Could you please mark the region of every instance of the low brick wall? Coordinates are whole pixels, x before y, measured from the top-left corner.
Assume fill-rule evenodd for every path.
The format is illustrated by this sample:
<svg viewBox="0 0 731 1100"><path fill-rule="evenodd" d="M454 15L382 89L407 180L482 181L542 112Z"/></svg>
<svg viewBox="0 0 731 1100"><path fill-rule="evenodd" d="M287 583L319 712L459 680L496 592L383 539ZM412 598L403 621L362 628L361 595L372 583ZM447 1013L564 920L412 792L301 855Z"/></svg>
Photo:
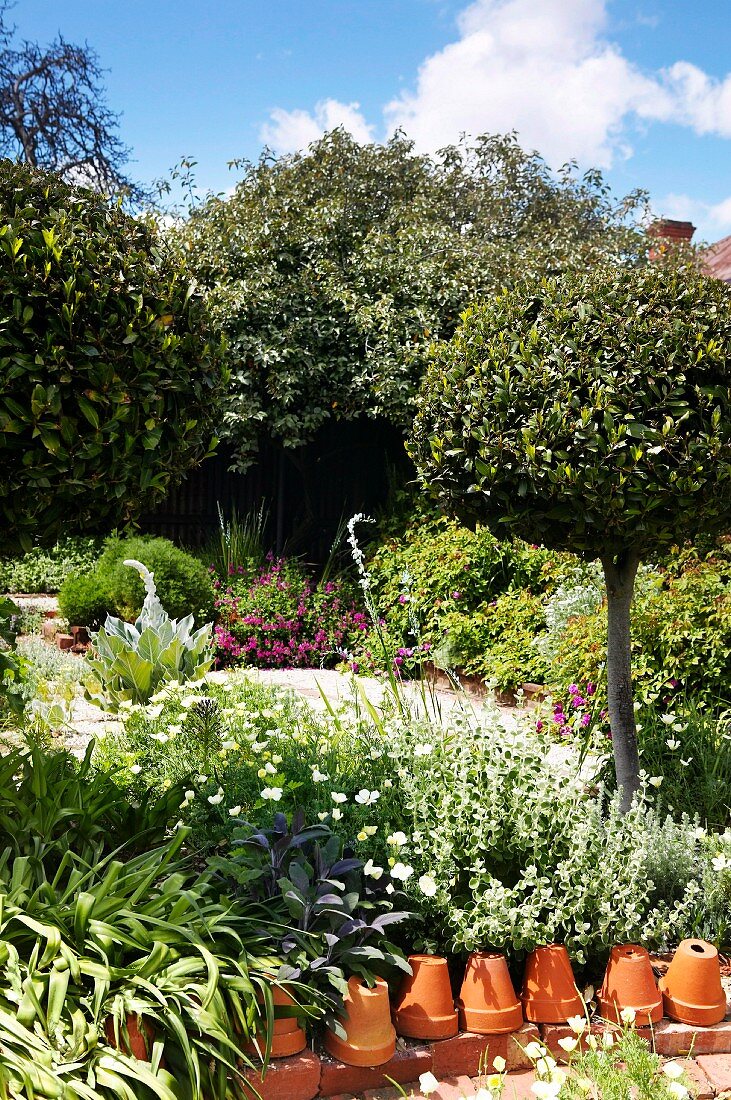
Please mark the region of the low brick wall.
<svg viewBox="0 0 731 1100"><path fill-rule="evenodd" d="M448 1100L477 1090L472 1081L482 1072L492 1072L494 1057L504 1058L516 1097L531 1096L530 1087L534 1080L530 1059L524 1053L525 1045L539 1038L559 1061L566 1062L567 1056L558 1043L559 1038L573 1033L564 1025L526 1025L511 1035L485 1036L464 1032L451 1039L424 1043L399 1039L396 1055L385 1065L373 1068L350 1067L323 1052L319 1054L309 1049L294 1057L272 1061L264 1078L250 1070L249 1079L264 1100L314 1100L317 1096L334 1100L384 1100L401 1095L389 1083L396 1080L408 1094L410 1085L418 1086L419 1075L431 1071L444 1085L430 1100ZM653 1029L640 1029L661 1056L680 1059L698 1088L698 1100L710 1100L731 1090L731 1019L730 1015L722 1023L708 1028L696 1029L664 1019ZM595 1023L591 1031L600 1035L604 1026Z"/></svg>

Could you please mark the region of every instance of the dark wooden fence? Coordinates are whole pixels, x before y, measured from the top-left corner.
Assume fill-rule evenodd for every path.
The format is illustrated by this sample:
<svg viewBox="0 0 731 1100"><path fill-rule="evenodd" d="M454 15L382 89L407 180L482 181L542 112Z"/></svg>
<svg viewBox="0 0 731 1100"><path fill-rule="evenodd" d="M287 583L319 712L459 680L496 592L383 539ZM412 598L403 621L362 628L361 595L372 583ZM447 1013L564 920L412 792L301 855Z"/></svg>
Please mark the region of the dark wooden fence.
<svg viewBox="0 0 731 1100"><path fill-rule="evenodd" d="M390 488L411 478L414 472L404 451L403 435L388 422L362 419L325 425L311 444L296 450L283 449L266 440L261 445L257 463L244 474L230 473L230 451L222 445L218 454L190 473L182 484L153 512L143 517L140 526L147 532L163 535L182 545L199 546L218 528L218 505L228 517L234 507L239 515L258 510L263 503L268 514L268 533L270 544L275 550L300 554L317 563L326 560L340 523L359 511L373 513L386 505Z"/></svg>

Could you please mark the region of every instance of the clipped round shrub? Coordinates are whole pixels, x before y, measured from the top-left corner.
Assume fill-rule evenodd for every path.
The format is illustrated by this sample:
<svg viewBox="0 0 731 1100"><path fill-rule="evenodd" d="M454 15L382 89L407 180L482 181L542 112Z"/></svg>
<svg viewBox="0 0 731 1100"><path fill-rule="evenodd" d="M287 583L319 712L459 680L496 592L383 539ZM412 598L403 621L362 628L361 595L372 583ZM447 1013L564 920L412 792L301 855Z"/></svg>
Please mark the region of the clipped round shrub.
<svg viewBox="0 0 731 1100"><path fill-rule="evenodd" d="M2 159L0 165L0 364L3 380L0 409L2 543L28 548L34 535L52 543L59 533L108 531L154 504L209 452L223 375L218 345L210 339L206 311L177 254L166 243L152 219L135 219L94 192L65 184L53 175Z"/></svg>
<svg viewBox="0 0 731 1100"><path fill-rule="evenodd" d="M101 626L108 614L115 612L114 603L109 592L104 585L98 573L95 571L90 573L74 574L66 578L59 591L58 598L60 614L71 624L96 629Z"/></svg>
<svg viewBox="0 0 731 1100"><path fill-rule="evenodd" d="M501 532L601 560L606 584L607 694L617 775L625 809L641 783L632 686L630 608L638 563L684 539L728 531L731 515L731 288L691 268L658 263L639 268L601 267L558 279L530 279L520 288L505 291L466 311L452 341L438 346L424 382L409 447L422 483L450 512Z"/></svg>
<svg viewBox="0 0 731 1100"><path fill-rule="evenodd" d="M208 571L200 561L164 538L139 536L125 539L114 538L108 539L96 570L101 587L109 593L117 615L130 620L136 618L141 610L145 595L144 586L136 570L124 565L126 559L140 560L153 573L158 596L168 614L177 620L192 613L198 626L211 622L214 617L214 595Z"/></svg>

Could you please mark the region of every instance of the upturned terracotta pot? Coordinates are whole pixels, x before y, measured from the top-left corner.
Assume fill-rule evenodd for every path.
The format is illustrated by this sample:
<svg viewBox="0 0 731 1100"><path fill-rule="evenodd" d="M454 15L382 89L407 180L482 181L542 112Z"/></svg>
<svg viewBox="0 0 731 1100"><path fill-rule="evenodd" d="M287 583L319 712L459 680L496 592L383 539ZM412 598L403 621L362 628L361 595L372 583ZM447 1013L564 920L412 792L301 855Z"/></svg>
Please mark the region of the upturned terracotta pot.
<svg viewBox="0 0 731 1100"><path fill-rule="evenodd" d="M624 1009L632 1009L635 1013L635 1026L646 1027L658 1022L663 1016L662 996L658 991L647 950L640 945L629 944L613 946L599 994L599 1003L602 1016L609 1021L621 1023L620 1014Z"/></svg>
<svg viewBox="0 0 731 1100"><path fill-rule="evenodd" d="M294 1016L274 1016L273 1029L271 1048L271 1058L277 1058L288 1057L301 1052L306 1044L306 1036L304 1030ZM290 1007L294 1006L295 1002L286 989L275 985L272 989L273 1004L275 1008ZM247 1043L244 1049L247 1054L257 1053L263 1057L266 1047L266 1035L262 1032L257 1032L255 1040Z"/></svg>
<svg viewBox="0 0 731 1100"><path fill-rule="evenodd" d="M666 973L658 983L662 994L665 1013L670 1019L696 1026L710 1026L723 1020L726 1014L726 998L721 985L720 963L717 949L710 943L696 939L688 939L681 942Z"/></svg>
<svg viewBox="0 0 731 1100"><path fill-rule="evenodd" d="M555 944L535 949L527 958L522 989L522 1004L526 1020L531 1022L550 1023L565 1022L570 1016L585 1015L585 1006L576 987L570 960L565 946Z"/></svg>
<svg viewBox="0 0 731 1100"><path fill-rule="evenodd" d="M115 1022L112 1016L107 1017L104 1026L105 1037L110 1046L142 1061L150 1061L150 1053L154 1040L154 1033L151 1025L141 1017L128 1015L125 1021L125 1026L119 1028L119 1043L115 1034Z"/></svg>
<svg viewBox="0 0 731 1100"><path fill-rule="evenodd" d="M377 1066L389 1061L395 1052L396 1033L391 1021L388 986L381 978L377 979L374 987L370 988L356 975L348 980L348 991L344 999L346 1013L341 1022L347 1037L342 1039L329 1030L325 1034L324 1045L328 1053L347 1064L357 1066Z"/></svg>
<svg viewBox="0 0 731 1100"><path fill-rule="evenodd" d="M409 956L408 960L413 974L404 978L392 1011L393 1020L398 1034L412 1038L437 1040L453 1037L458 1031L458 1016L454 1003L446 959L438 956L419 954Z"/></svg>
<svg viewBox="0 0 731 1100"><path fill-rule="evenodd" d="M523 1025L523 1014L521 1004L515 992L504 954L475 952L469 956L458 1002L460 1026L465 1030L482 1034L501 1034L517 1030Z"/></svg>

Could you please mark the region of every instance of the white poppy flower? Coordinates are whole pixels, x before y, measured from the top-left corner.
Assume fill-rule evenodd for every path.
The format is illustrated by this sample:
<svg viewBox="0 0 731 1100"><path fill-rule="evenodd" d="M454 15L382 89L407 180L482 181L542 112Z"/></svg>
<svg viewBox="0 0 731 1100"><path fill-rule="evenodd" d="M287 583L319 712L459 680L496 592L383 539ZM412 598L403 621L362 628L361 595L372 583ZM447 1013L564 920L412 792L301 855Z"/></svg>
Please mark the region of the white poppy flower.
<svg viewBox="0 0 731 1100"><path fill-rule="evenodd" d="M536 1081L531 1086L531 1090L539 1100L551 1100L559 1096L562 1086L562 1082L544 1081Z"/></svg>
<svg viewBox="0 0 731 1100"><path fill-rule="evenodd" d="M682 1077L684 1072L681 1066L676 1061L669 1061L662 1066L662 1072L671 1080L677 1080Z"/></svg>
<svg viewBox="0 0 731 1100"><path fill-rule="evenodd" d="M375 803L380 796L380 792L376 790L370 791L368 789L362 788L355 796L355 801L362 805L371 805Z"/></svg>
<svg viewBox="0 0 731 1100"><path fill-rule="evenodd" d="M261 793L261 799L270 800L277 802L281 800L283 793L283 789L278 787L267 787Z"/></svg>
<svg viewBox="0 0 731 1100"><path fill-rule="evenodd" d="M424 1096L428 1096L439 1088L439 1082L432 1072L425 1072L419 1076L419 1087L420 1091Z"/></svg>

